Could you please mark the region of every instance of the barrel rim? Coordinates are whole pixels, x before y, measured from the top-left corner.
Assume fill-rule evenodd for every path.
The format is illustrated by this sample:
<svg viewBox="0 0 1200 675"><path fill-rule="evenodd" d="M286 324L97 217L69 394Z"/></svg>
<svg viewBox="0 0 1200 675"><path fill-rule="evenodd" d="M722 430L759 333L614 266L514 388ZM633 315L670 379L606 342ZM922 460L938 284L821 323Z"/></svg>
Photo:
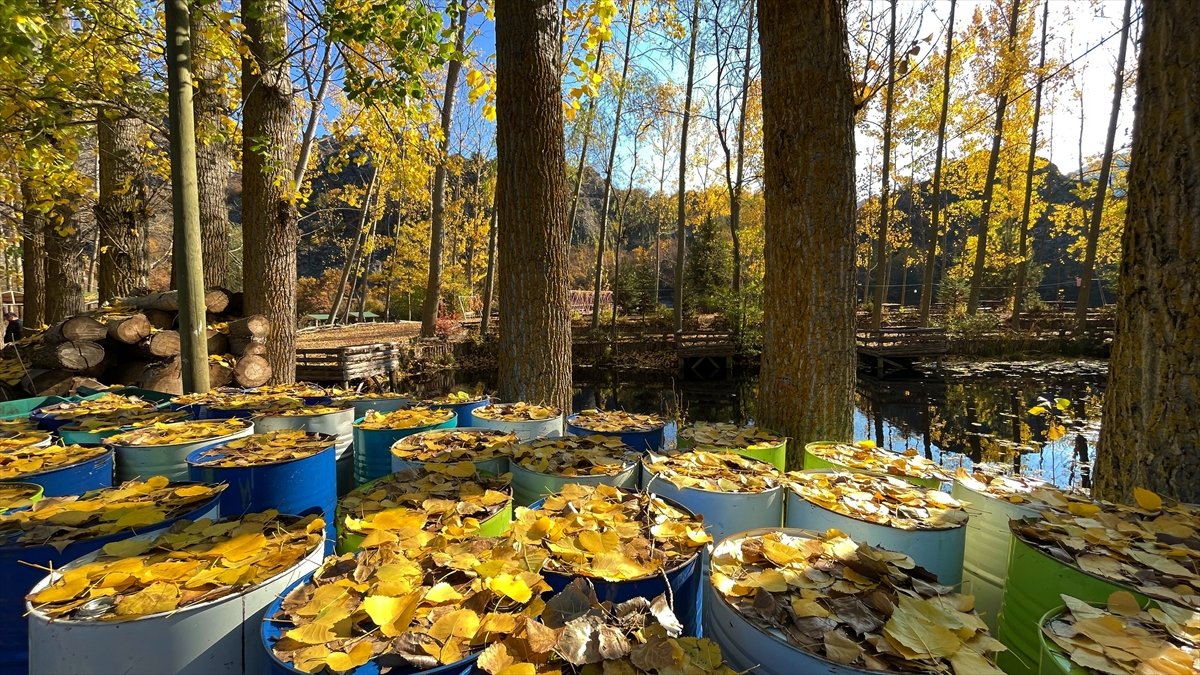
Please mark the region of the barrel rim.
<svg viewBox="0 0 1200 675"><path fill-rule="evenodd" d="M492 395L484 394L479 398L458 402L445 402L447 403L434 402L434 399L429 398L421 399L414 399L417 404L429 407L453 407L477 404L483 402L489 402L493 400Z"/></svg>
<svg viewBox="0 0 1200 675"><path fill-rule="evenodd" d="M632 460L628 463L622 464L620 469L612 473L602 474L593 474L570 476L560 474L537 472L523 466L515 459L509 456L509 470L515 473L517 469L524 473L534 476L570 480L584 478L611 478L619 476L632 468L638 468L640 465L640 460Z"/></svg>
<svg viewBox="0 0 1200 675"><path fill-rule="evenodd" d="M178 449L182 447L199 443L220 442L236 439L241 435L250 435L254 433L253 421L230 418L238 421L245 422L246 426L239 430L228 434L182 442L166 444L138 445L125 445L114 442L109 438L104 440L103 444L116 449L139 450L165 450ZM216 420L190 420L182 423L188 423L200 421L218 421Z"/></svg>
<svg viewBox="0 0 1200 675"><path fill-rule="evenodd" d="M354 414L355 408L351 405L327 412L296 415L274 415L263 412L254 413L252 416L253 421L257 421L270 418L273 419L291 419L316 418L348 413ZM246 412L254 412L249 410Z"/></svg>
<svg viewBox="0 0 1200 675"><path fill-rule="evenodd" d="M565 423L570 427L580 429L593 434L610 435L641 434L649 434L664 431L669 421L664 419L662 423L649 429L641 430L614 430L604 431L592 429L578 424L573 421L578 419L581 413L577 412L564 417Z"/></svg>
<svg viewBox="0 0 1200 675"><path fill-rule="evenodd" d="M1054 562L1064 565L1074 571L1101 582L1132 592L1135 596L1140 595L1151 598L1126 582L1121 582L1094 574L1082 569L1073 558L1070 562L1051 556L1039 547L1018 534L1014 528L1014 524L1025 520L1030 520L1034 518L1023 518L1021 519L1010 519L1008 525L1014 548L1017 542L1019 542L1035 553ZM1194 612L1197 608L1191 608Z"/></svg>
<svg viewBox="0 0 1200 675"><path fill-rule="evenodd" d="M774 487L756 491L740 491L732 492L721 490L710 490L694 486L681 487L649 468L648 463L651 458L657 456L652 453L646 453L640 460L641 466L650 477L644 489L649 492L651 483L655 480L661 480L671 485L678 490L692 490L708 494L733 495L739 496L760 495L783 489L784 485L781 474L780 479ZM744 458L764 465L777 473L783 474L773 464L756 458L740 455Z"/></svg>
<svg viewBox="0 0 1200 675"><path fill-rule="evenodd" d="M824 462L854 471L865 472L871 472L866 469L859 469L831 459L825 458L810 451L813 446L836 445L853 445L853 443L834 441L818 441L807 442L803 449L804 453ZM952 481L954 477L944 471L944 467L934 464L943 470L943 474L951 477L945 478L937 476L926 477L907 474L887 474L898 478L942 484ZM888 450L884 450L875 446L883 452L900 456L905 455Z"/></svg>
<svg viewBox="0 0 1200 675"><path fill-rule="evenodd" d="M306 460L319 456L328 451L336 451L336 436L317 432L306 432L319 437L325 437L318 440L332 444L307 456L296 458L287 458L255 463L244 466L209 466L212 462L217 460L218 456L204 462L199 461L199 454L222 447L225 443L220 443L198 448L189 452L185 459L185 463L189 466L195 466L200 468L234 470L232 469L246 469L278 465Z"/></svg>
<svg viewBox="0 0 1200 675"><path fill-rule="evenodd" d="M104 448L105 452L95 456L79 460L76 460L70 463L49 468L40 469L34 472L20 474L9 479L4 479L0 481L5 483L24 482L18 479L42 476L51 473L64 470L76 468L81 465L90 462L101 460L106 457L112 457L116 451L112 447Z"/></svg>
<svg viewBox="0 0 1200 675"><path fill-rule="evenodd" d="M68 569L93 561L103 550L97 550L75 559L68 564L54 570L43 578L26 594L25 607L28 616L37 618L46 622L85 625L121 625L173 615L180 615L196 610L205 609L232 600L238 599L251 592L280 579L290 573L292 568L303 563L316 553L324 553L325 541L323 538L308 550L290 566L274 576L237 592L182 608L124 619L100 621L63 618L51 619L32 605L27 596ZM156 531L135 536L159 536L166 531ZM299 520L303 517L287 514L279 514ZM225 519L216 519L215 523Z"/></svg>
<svg viewBox="0 0 1200 675"><path fill-rule="evenodd" d="M355 432L368 433L409 432L409 435L415 435L422 432L436 430L443 428L453 428L454 423L458 422L458 416L457 412L451 411L451 417L444 421L433 424L402 428L397 428L367 429L360 426L361 423L365 416L354 420L352 427Z"/></svg>
<svg viewBox="0 0 1200 675"><path fill-rule="evenodd" d="M809 505L840 516L848 518L867 525L873 525L908 533L931 532L940 532L951 531L966 527L970 519L970 513L964 508L960 509L967 515L967 520L955 525L939 527L902 528L887 524L870 521L834 510L813 502L809 499L795 490L789 481L786 490ZM868 472L851 470L847 471L839 469L815 468L803 470L797 473L855 473L873 476L886 476L903 480L898 477L876 472Z"/></svg>
<svg viewBox="0 0 1200 675"><path fill-rule="evenodd" d="M29 509L35 504L44 498L44 486L37 483L5 480L0 482L3 486L14 486L32 489L33 494L26 498L30 503L29 505L17 507L9 507L0 505L0 514L9 514Z"/></svg>
<svg viewBox="0 0 1200 675"><path fill-rule="evenodd" d="M956 476L952 484L952 491L957 488L986 499L1001 503L1006 506L1018 509L1030 510L1035 512L1025 517L1036 517L1040 512L1052 507L1034 502L1022 503L1020 504L1009 502L999 497L972 488L962 483ZM970 504L965 502L965 506Z"/></svg>
<svg viewBox="0 0 1200 675"><path fill-rule="evenodd" d="M338 498L335 502L335 518L344 514L344 510L342 506L343 499L350 494L369 488L380 482L396 476L398 472L376 478L357 486L346 494ZM509 481L502 490L496 490L507 495L509 500L498 507L497 511L479 520L481 524L502 512L506 504L510 505L514 510L518 506L513 503L514 497L513 483Z"/></svg>
<svg viewBox="0 0 1200 675"><path fill-rule="evenodd" d="M474 408L469 411L472 420L481 420L493 423L500 423L516 425L540 425L555 421L561 422L565 419L562 411L556 407L551 407L552 410L557 411L555 415L543 418L515 420L495 419L482 416L478 414L480 410L493 406L511 406L515 403L488 403L487 405Z"/></svg>

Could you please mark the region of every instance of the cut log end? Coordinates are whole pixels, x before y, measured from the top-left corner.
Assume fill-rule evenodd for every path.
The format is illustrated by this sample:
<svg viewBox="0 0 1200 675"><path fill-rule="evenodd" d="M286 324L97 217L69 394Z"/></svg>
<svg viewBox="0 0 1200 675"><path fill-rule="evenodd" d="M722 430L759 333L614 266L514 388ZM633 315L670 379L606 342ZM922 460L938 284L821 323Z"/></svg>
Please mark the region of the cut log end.
<svg viewBox="0 0 1200 675"><path fill-rule="evenodd" d="M143 314L137 314L121 318L115 317L109 319L106 333L108 338L121 343L133 345L150 336L152 326L150 320Z"/></svg>
<svg viewBox="0 0 1200 675"><path fill-rule="evenodd" d="M272 370L268 361L261 356L245 356L238 360L233 370L234 380L240 385L248 388L261 386L267 383L272 375Z"/></svg>

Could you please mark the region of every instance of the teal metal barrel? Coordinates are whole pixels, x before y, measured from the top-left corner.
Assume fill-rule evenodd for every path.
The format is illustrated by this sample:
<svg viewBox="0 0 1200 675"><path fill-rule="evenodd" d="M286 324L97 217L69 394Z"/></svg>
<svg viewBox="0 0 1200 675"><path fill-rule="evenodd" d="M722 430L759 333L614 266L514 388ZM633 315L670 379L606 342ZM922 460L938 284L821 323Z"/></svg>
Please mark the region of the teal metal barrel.
<svg viewBox="0 0 1200 675"><path fill-rule="evenodd" d="M391 447L396 441L411 435L436 429L454 428L457 423L457 417L453 414L446 421L435 424L403 429L365 429L360 426L362 420L356 420L353 430L354 446L353 458L355 484L360 485L393 472Z"/></svg>

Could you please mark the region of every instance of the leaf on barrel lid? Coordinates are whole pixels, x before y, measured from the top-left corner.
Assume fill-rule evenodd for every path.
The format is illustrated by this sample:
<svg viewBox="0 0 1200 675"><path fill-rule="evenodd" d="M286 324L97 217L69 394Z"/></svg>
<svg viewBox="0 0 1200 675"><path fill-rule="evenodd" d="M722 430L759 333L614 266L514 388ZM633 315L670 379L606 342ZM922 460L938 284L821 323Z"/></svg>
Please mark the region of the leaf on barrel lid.
<svg viewBox="0 0 1200 675"><path fill-rule="evenodd" d="M646 672L653 672L669 669L681 662L684 657L684 651L676 641L664 638L650 639L645 643L634 646L630 653L630 658L634 666Z"/></svg>
<svg viewBox="0 0 1200 675"><path fill-rule="evenodd" d="M1158 511L1162 509L1163 501L1159 495L1149 490L1139 487L1133 487L1133 495L1136 502L1141 508L1150 511Z"/></svg>
<svg viewBox="0 0 1200 675"><path fill-rule="evenodd" d="M961 648L949 657L955 675L1004 675L1003 671L998 668L990 662L980 653L972 649Z"/></svg>
<svg viewBox="0 0 1200 675"><path fill-rule="evenodd" d="M604 625L604 621L601 617L593 615L585 615L568 622L562 629L559 635L555 650L565 660L570 664L578 666L591 663L597 663L605 659L601 654L598 632Z"/></svg>
<svg viewBox="0 0 1200 675"><path fill-rule="evenodd" d="M669 636L674 637L682 635L684 628L670 607L667 596L665 593L656 597L650 604L650 611L655 618L666 631Z"/></svg>
<svg viewBox="0 0 1200 675"><path fill-rule="evenodd" d="M331 652L326 659L326 665L332 670L339 673L349 671L364 665L369 662L373 655L371 643L366 641L359 641L347 652Z"/></svg>
<svg viewBox="0 0 1200 675"><path fill-rule="evenodd" d="M569 622L577 617L581 616L600 604L595 592L593 584L587 578L578 577L573 580L561 591L557 593L548 601L542 617L543 624L551 628L562 628Z"/></svg>
<svg viewBox="0 0 1200 675"><path fill-rule="evenodd" d="M854 663L861 657L863 650L857 643L838 630L833 630L826 633L824 637L825 656L836 663L846 665Z"/></svg>

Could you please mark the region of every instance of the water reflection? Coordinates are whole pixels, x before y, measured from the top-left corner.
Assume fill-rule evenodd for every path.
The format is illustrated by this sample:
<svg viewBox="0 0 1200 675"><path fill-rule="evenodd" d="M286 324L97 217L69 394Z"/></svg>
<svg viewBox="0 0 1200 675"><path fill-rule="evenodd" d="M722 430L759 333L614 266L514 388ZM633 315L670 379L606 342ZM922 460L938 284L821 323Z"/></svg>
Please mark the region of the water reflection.
<svg viewBox="0 0 1200 675"><path fill-rule="evenodd" d="M967 361L948 364L942 373L914 374L907 379L858 378L854 431L855 439L869 439L892 451L912 449L951 468L980 461L1009 463L1023 473L1040 476L1059 485L1090 485L1089 469L1098 435L1100 403L1105 381L1105 361L1056 359L1035 361ZM747 422L754 420L757 380L753 377L701 381L651 374L582 370L576 372L573 409L600 408L678 415L684 420ZM440 393L454 387L494 390L494 374L445 371L414 383L418 393Z"/></svg>

